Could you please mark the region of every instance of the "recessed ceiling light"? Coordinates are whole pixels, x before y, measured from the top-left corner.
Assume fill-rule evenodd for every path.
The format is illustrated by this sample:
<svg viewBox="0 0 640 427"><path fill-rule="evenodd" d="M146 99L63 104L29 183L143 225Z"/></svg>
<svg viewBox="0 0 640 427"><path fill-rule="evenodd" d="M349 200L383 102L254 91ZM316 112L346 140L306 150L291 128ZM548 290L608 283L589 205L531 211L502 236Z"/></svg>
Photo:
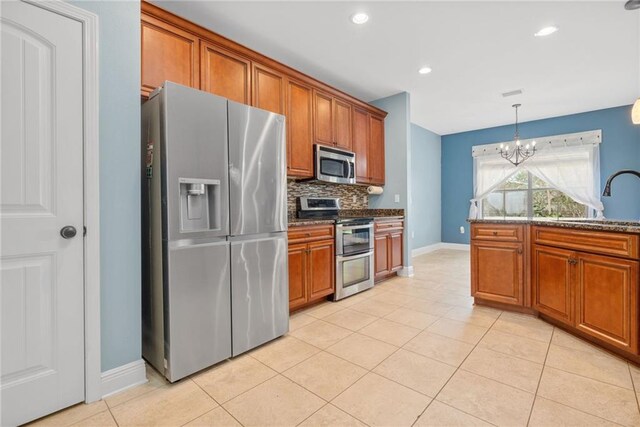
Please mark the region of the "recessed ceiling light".
<svg viewBox="0 0 640 427"><path fill-rule="evenodd" d="M554 26L549 26L541 29L533 35L537 37L542 37L550 35L558 31L558 28Z"/></svg>
<svg viewBox="0 0 640 427"><path fill-rule="evenodd" d="M363 12L359 12L351 16L351 21L355 24L356 24L360 25L365 23L369 20L369 16L365 13Z"/></svg>
<svg viewBox="0 0 640 427"><path fill-rule="evenodd" d="M421 68L418 71L419 74L428 74L432 72L432 69L430 67L426 66Z"/></svg>

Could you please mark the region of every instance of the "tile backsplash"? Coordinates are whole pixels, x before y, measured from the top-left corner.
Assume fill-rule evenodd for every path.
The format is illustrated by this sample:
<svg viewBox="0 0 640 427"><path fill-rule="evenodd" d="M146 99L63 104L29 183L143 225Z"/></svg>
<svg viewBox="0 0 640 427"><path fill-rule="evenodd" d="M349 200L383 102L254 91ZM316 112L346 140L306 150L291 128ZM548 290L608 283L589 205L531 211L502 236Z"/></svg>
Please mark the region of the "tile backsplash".
<svg viewBox="0 0 640 427"><path fill-rule="evenodd" d="M368 209L368 195L366 186L335 184L315 182L308 182L288 180L288 186L287 190L288 200L288 212L291 214L296 212L296 198L301 196L324 197L338 197L340 200L340 205L342 209ZM354 203L354 195L356 200Z"/></svg>

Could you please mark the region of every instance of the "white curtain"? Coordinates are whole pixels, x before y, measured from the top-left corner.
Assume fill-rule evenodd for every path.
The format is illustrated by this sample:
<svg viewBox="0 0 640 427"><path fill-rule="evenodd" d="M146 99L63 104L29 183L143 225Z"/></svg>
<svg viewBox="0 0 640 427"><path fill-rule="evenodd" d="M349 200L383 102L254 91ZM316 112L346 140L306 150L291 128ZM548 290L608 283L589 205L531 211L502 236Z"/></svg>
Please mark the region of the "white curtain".
<svg viewBox="0 0 640 427"><path fill-rule="evenodd" d="M604 207L600 199L600 179L599 144L587 144L578 146L562 147L546 147L537 151L535 155L516 167L495 153L474 157L474 197L471 201L470 218L480 218L480 213L478 207L478 203L510 177L521 169L526 170L546 182L552 187L563 192L574 200L591 208L595 211L598 218L602 218Z"/></svg>
<svg viewBox="0 0 640 427"><path fill-rule="evenodd" d="M478 202L486 197L505 181L518 171L521 166L517 168L512 164L498 155L487 155L474 158L474 198L470 200L471 204L469 214L469 218L476 219L481 216L479 211Z"/></svg>

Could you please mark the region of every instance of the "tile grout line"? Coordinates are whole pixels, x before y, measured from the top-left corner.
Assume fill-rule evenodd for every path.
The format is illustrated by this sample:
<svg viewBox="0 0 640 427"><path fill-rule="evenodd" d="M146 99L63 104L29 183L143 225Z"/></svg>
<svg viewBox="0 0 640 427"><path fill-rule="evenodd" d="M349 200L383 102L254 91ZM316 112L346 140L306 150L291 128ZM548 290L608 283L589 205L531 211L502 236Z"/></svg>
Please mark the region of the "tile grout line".
<svg viewBox="0 0 640 427"><path fill-rule="evenodd" d="M629 374L631 378L632 385L635 397L636 397L636 402L640 412L640 402L638 398L638 394L633 376L633 375L631 372L631 365L628 361L627 363L627 365L629 372Z"/></svg>
<svg viewBox="0 0 640 427"><path fill-rule="evenodd" d="M437 398L437 397L461 368L464 363L471 354L477 347L482 340L495 324L502 315L501 313L488 328L482 336L456 368L456 369L443 385L433 398L432 400L412 424L413 427L415 424ZM493 423L466 412L460 409L450 405L447 405L457 410L481 420L493 424Z"/></svg>
<svg viewBox="0 0 640 427"><path fill-rule="evenodd" d="M111 410L107 404L107 406L108 410L113 420L117 427L118 425L118 427L121 425L118 422L118 421L115 416L111 411Z"/></svg>
<svg viewBox="0 0 640 427"><path fill-rule="evenodd" d="M187 422L183 426L209 413L218 408L222 409L241 425L244 426L236 417L223 407L223 404L219 402L194 380L190 376L189 379L218 405L217 407L210 410ZM255 386L256 387L261 384L262 384L270 379L276 377L274 376L266 380ZM227 400L227 402L233 399L234 398Z"/></svg>
<svg viewBox="0 0 640 427"><path fill-rule="evenodd" d="M556 327L553 327L552 334L548 344L547 349L538 381L535 393L534 394L534 398L530 409L529 414L526 425L529 426L533 412L538 395L538 393L542 377L544 373L548 356L551 348L551 344L554 336L556 332Z"/></svg>
<svg viewBox="0 0 640 427"><path fill-rule="evenodd" d="M440 316L433 316L439 318L433 322L429 325L422 329L418 328L413 329L419 329L419 332L401 346L396 346L392 344L370 336L361 333L359 334L380 342L385 344L392 345L397 347L394 351L382 360L372 368L370 369L365 368L353 362L334 354L327 351L332 346L337 344L351 336L367 326L377 321L377 320L384 319L397 324L401 326L408 326L380 316L375 315L368 313L361 312L357 310L352 310L354 311L376 317L376 319L367 325L364 326L357 331L352 331L352 334L345 337L336 343L330 346L325 349L321 349L321 351L338 358L344 361L355 365L366 370L367 372L342 391L335 396L328 402L324 406L320 408L300 423L303 422L324 407L329 404L336 406L331 403L341 395L347 391L368 374L374 374L394 383L413 391L432 400L429 403L421 413L416 419L415 423L420 416L428 407L435 398L427 395L419 391L379 374L374 371L376 368L387 360L402 349L403 349L403 346L413 339L418 335L423 332L430 326L438 320L444 317ZM355 416L337 407L340 410L346 413L350 416L367 425L369 425ZM294 380L290 380L302 387L306 390L314 394L311 390L308 390L303 384L299 384ZM404 308L404 305L402 305L397 307L394 311L401 308ZM437 362L444 363L439 361L427 357L428 359L433 360ZM414 354L418 354L419 353L411 352ZM324 317L328 317L332 315L328 315ZM327 323L332 323L330 322L324 321ZM419 355L425 357L427 356ZM387 315L392 314L388 313Z"/></svg>

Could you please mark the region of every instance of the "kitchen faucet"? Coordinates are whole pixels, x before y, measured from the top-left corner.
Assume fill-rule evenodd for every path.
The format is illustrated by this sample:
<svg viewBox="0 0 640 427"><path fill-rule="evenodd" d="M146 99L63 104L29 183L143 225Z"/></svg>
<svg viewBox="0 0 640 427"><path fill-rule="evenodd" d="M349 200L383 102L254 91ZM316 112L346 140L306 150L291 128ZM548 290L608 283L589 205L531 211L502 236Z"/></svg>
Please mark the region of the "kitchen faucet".
<svg viewBox="0 0 640 427"><path fill-rule="evenodd" d="M631 174L636 176L640 179L640 173L639 171L631 170L621 170L617 172L616 172L609 177L606 182L604 191L603 192L603 196L608 197L612 196L611 195L611 183L613 179L620 175L627 174Z"/></svg>

